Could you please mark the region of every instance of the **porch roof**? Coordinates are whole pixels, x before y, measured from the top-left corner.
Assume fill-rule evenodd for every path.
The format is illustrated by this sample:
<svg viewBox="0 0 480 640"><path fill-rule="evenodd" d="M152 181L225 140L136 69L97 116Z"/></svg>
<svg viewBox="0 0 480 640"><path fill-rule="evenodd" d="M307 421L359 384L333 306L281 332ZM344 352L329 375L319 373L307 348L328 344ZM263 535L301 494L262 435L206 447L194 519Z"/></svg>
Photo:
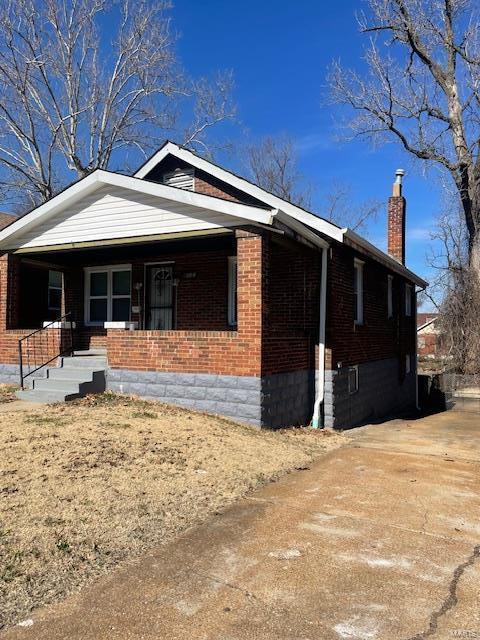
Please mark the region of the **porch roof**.
<svg viewBox="0 0 480 640"><path fill-rule="evenodd" d="M24 216L18 219L0 232L0 249L7 250L100 241L192 232L217 230L251 223L271 226L276 210L250 206L135 178L101 170L97 170Z"/></svg>

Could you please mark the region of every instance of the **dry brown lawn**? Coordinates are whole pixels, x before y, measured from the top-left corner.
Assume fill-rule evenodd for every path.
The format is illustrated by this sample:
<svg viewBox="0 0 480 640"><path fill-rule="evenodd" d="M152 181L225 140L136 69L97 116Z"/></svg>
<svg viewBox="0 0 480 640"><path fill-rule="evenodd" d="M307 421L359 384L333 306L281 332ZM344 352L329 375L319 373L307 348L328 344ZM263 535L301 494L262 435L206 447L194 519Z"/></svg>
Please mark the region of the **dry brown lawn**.
<svg viewBox="0 0 480 640"><path fill-rule="evenodd" d="M136 399L106 394L63 405L54 405L25 412L0 413L0 449L2 453L0 468L0 627L21 621L35 607L55 601L123 561L134 558L149 548L167 541L188 527L200 522L258 486L296 468L303 468L322 453L343 443L343 436L329 432L302 429L268 432L238 425L224 419Z"/></svg>
<svg viewBox="0 0 480 640"><path fill-rule="evenodd" d="M17 400L15 395L15 391L19 389L18 385L8 384L0 384L0 404L12 402Z"/></svg>

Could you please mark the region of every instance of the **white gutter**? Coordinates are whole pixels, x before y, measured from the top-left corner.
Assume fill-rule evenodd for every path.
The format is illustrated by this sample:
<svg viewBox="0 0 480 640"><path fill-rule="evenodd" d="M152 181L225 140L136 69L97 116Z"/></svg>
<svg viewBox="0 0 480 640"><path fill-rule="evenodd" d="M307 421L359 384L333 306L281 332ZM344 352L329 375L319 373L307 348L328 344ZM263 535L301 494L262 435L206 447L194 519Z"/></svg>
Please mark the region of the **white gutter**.
<svg viewBox="0 0 480 640"><path fill-rule="evenodd" d="M408 279L423 289L427 287L428 283L411 271L409 269L393 258L379 249L374 245L350 229L346 228L341 231L343 232L344 241L351 246L356 247L362 250L362 252L369 254L393 271Z"/></svg>
<svg viewBox="0 0 480 640"><path fill-rule="evenodd" d="M328 242L322 238L320 236L305 225L287 214L282 210L273 210L273 215L276 220L288 227L293 231L297 233L316 246L323 249L329 246Z"/></svg>
<svg viewBox="0 0 480 640"><path fill-rule="evenodd" d="M325 384L325 339L326 317L326 296L327 274L327 257L328 247L323 247L322 252L320 290L320 303L319 326L319 341L318 364L316 386L316 395L312 420L312 427L316 429L320 427L320 409L324 402Z"/></svg>

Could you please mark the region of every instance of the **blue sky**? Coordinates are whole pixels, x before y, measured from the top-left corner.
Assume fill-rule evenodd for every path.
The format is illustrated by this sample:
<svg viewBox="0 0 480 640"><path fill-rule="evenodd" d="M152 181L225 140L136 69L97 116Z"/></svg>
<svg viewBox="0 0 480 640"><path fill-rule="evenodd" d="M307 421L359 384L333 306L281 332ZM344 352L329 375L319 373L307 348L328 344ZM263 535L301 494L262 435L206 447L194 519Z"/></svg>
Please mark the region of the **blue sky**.
<svg viewBox="0 0 480 640"><path fill-rule="evenodd" d="M298 143L300 168L315 186L314 204L318 213L321 193L327 191L333 180L351 185L352 200L359 202L371 199L386 199L390 195L395 169L401 167L407 169L404 190L407 201L407 265L418 273L428 277L426 254L429 243L429 231L438 212L438 185L433 171L427 178L423 176L420 167L414 166L395 143L373 150L366 141L340 144L337 140L342 115L338 107L327 105L326 73L330 62L339 57L348 67L361 65L362 50L365 40L357 31L355 13L364 6L361 0L338 0L334 2L307 0L296 2L284 0L243 0L239 2L215 0L176 0L173 12L174 25L180 36L178 51L185 68L193 75L209 74L220 68L233 69L236 85L236 99L242 124L231 135L244 139L246 129L252 140L266 135L288 134ZM368 230L368 238L384 250L386 233L386 219L384 211Z"/></svg>

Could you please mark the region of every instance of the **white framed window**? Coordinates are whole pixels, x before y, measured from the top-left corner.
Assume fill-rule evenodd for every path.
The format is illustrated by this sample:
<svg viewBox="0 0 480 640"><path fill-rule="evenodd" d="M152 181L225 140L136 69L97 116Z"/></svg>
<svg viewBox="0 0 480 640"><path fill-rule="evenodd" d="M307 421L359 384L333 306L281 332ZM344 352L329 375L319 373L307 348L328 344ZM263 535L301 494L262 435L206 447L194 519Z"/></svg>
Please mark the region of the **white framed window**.
<svg viewBox="0 0 480 640"><path fill-rule="evenodd" d="M410 354L406 354L405 361L405 372L406 374L410 374L411 372L411 356Z"/></svg>
<svg viewBox="0 0 480 640"><path fill-rule="evenodd" d="M85 268L85 324L89 326L103 326L104 322L111 321L129 321L131 309L131 265L114 265L89 268Z"/></svg>
<svg viewBox="0 0 480 640"><path fill-rule="evenodd" d="M349 394L353 394L358 392L359 384L358 365L348 367L348 390Z"/></svg>
<svg viewBox="0 0 480 640"><path fill-rule="evenodd" d="M228 259L228 322L229 326L237 326L237 256L229 256Z"/></svg>
<svg viewBox="0 0 480 640"><path fill-rule="evenodd" d="M61 271L48 270L48 310L61 312L61 308L63 284L63 275Z"/></svg>
<svg viewBox="0 0 480 640"><path fill-rule="evenodd" d="M393 276L388 274L387 279L387 317L392 319L393 315Z"/></svg>
<svg viewBox="0 0 480 640"><path fill-rule="evenodd" d="M363 324L364 318L363 289L363 269L364 265L363 261L354 258L354 281L353 285L354 295L354 321L357 326Z"/></svg>
<svg viewBox="0 0 480 640"><path fill-rule="evenodd" d="M411 285L406 284L405 287L405 315L407 316L411 316L412 314L412 289Z"/></svg>
<svg viewBox="0 0 480 640"><path fill-rule="evenodd" d="M194 169L176 169L175 171L167 173L163 175L163 182L165 185L174 187L194 191Z"/></svg>

